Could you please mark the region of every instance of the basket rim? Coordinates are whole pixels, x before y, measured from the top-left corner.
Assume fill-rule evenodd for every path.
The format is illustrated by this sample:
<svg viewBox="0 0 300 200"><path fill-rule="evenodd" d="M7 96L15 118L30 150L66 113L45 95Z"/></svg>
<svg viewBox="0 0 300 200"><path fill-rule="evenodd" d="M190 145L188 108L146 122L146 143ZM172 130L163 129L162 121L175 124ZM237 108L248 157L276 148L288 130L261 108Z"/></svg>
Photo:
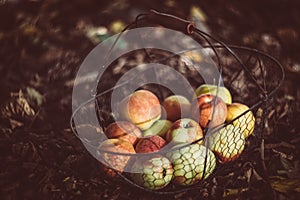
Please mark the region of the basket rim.
<svg viewBox="0 0 300 200"><path fill-rule="evenodd" d="M283 83L285 76L284 68L283 67L277 59L267 53L264 52L253 48L241 46L233 45L228 45L229 49L241 50L245 51L259 54L268 58L273 62L280 68L282 75L280 80L277 86L269 93L265 93L266 96L261 100L255 104L251 106L248 110L242 113L234 119L228 122L226 122L221 125L209 130L209 132L213 133L218 131L229 124L236 120L243 115L250 111L252 111L257 108L261 105L276 93ZM104 91L94 96L77 107L73 112L70 119L70 126L72 130L72 131L80 140L86 144L89 144L82 138L77 134L76 127L73 122L74 117L78 113L81 108L85 106L94 101L97 101L97 98L111 91L116 87L120 87L123 83L120 85L118 85ZM127 153L118 153L110 151L103 151L104 153L108 153L121 155L128 156L134 156L133 154ZM198 49L200 48L198 48L192 48L185 51L178 53L181 54ZM205 139L205 137L201 138L194 142L190 143L189 143L185 146L187 146ZM224 46L222 45L215 45L212 47L217 48L224 48ZM207 48L213 48L209 45L203 45L205 46L200 47L204 49ZM145 154L145 156L156 155L157 153L155 152L153 153ZM175 56L179 54L174 54L176 55L172 55L170 56ZM94 148L96 147L94 146L90 146Z"/></svg>

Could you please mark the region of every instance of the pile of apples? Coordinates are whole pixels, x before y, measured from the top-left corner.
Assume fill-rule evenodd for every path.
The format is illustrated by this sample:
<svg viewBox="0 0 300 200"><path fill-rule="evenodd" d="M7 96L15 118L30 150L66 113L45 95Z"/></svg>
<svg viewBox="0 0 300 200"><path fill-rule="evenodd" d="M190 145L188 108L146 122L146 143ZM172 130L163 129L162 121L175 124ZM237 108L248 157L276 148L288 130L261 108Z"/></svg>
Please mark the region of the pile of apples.
<svg viewBox="0 0 300 200"><path fill-rule="evenodd" d="M105 133L108 139L101 143L98 149L102 154L106 162L120 172L129 171L132 181L141 186L148 189L155 190L166 187L171 182L180 185L192 185L203 179L207 178L214 170L218 161L220 164L235 160L244 151L245 139L252 134L254 129L255 119L253 114L246 105L239 103L232 103L232 97L228 89L224 87L218 87L214 85L204 84L198 87L195 91L196 94L191 103L186 97L178 95L173 95L165 98L161 105L159 100L155 94L147 90L138 90L121 101L118 108L122 121L117 121L111 124L106 128ZM142 154L148 156L130 156L134 154ZM166 113L166 118L162 118L163 113ZM115 154L109 153L106 151L115 152ZM224 126L227 121L228 125Z"/></svg>

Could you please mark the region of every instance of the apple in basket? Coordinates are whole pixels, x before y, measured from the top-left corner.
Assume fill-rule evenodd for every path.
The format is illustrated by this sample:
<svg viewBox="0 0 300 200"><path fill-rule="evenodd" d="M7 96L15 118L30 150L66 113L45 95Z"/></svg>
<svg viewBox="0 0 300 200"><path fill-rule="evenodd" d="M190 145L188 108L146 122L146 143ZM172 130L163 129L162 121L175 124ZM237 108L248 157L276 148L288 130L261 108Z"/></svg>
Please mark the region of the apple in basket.
<svg viewBox="0 0 300 200"><path fill-rule="evenodd" d="M245 138L246 138L252 134L254 130L255 122L255 118L252 112L253 111L249 111L249 107L246 105L239 103L233 103L227 106L227 114L226 121L228 121L228 122L234 119L239 116L241 117L239 117L231 123L235 126L239 127L243 133ZM241 116L240 116L240 115L245 112L246 110L248 112L244 114Z"/></svg>
<svg viewBox="0 0 300 200"><path fill-rule="evenodd" d="M131 171L131 175L133 182L143 187L148 189L155 190L161 189L167 186L171 181L173 176L173 172L172 163L165 157L158 155L150 157L148 156L144 157L140 157L133 165Z"/></svg>
<svg viewBox="0 0 300 200"><path fill-rule="evenodd" d="M197 140L199 140L199 144L200 143L203 143L201 142L203 141L198 139L204 138L203 137L203 133L201 128L197 122L191 119L187 118L182 118L184 119L180 119L174 122L167 133L166 138L166 140L169 144L169 142L176 143L189 143L193 142Z"/></svg>
<svg viewBox="0 0 300 200"><path fill-rule="evenodd" d="M155 152L162 148L163 147L167 144L165 140L161 137L157 135L153 135L155 136L151 136L140 139L137 144L135 149L136 151L136 153L148 153Z"/></svg>
<svg viewBox="0 0 300 200"><path fill-rule="evenodd" d="M172 124L172 122L168 120L162 119L157 121L151 126L151 127L143 132L143 136L145 137L155 135L161 136L163 138L167 137L166 136L166 134L170 128Z"/></svg>
<svg viewBox="0 0 300 200"><path fill-rule="evenodd" d="M173 95L168 97L163 101L162 106L163 106L165 110L167 115L167 119L173 122L177 120L182 118L187 117L188 114L190 110L190 102L186 97L179 95Z"/></svg>
<svg viewBox="0 0 300 200"><path fill-rule="evenodd" d="M240 128L235 126L231 124L229 124L211 135L207 134L206 140L205 141L205 145L209 147L217 156L220 162L223 163L232 161L239 157L239 156L242 152L244 150L245 142L245 138Z"/></svg>
<svg viewBox="0 0 300 200"><path fill-rule="evenodd" d="M114 169L113 169L105 164L104 164L101 162L99 162L100 166L100 171L103 175L115 180L120 178Z"/></svg>
<svg viewBox="0 0 300 200"><path fill-rule="evenodd" d="M110 139L103 141L99 146L96 153L100 156L103 161L103 164L107 164L109 168L113 168L119 172L123 172L125 170L126 166L130 159L130 155L122 155L122 153L129 154L134 154L136 153L132 144L126 141L119 139ZM112 152L114 153L109 153Z"/></svg>
<svg viewBox="0 0 300 200"><path fill-rule="evenodd" d="M190 185L194 184L203 179L207 178L214 170L216 166L216 160L215 156L212 151L207 148L199 143L195 143L190 145L180 144L173 147L170 152L167 153L167 157L171 161L173 165L174 173L172 182L176 184L183 185Z"/></svg>
<svg viewBox="0 0 300 200"><path fill-rule="evenodd" d="M161 106L159 101L156 95L149 91L145 90L137 90L132 94L127 97L121 101L119 105L119 109L121 117L133 123L138 127L143 130L145 130L151 127L155 121L157 121L161 116Z"/></svg>
<svg viewBox="0 0 300 200"><path fill-rule="evenodd" d="M134 145L137 141L137 139L142 137L142 133L140 129L138 128L133 124L129 122L125 121L119 121L117 122L112 123L106 128L105 132L106 136L111 139L116 138L124 140L129 142Z"/></svg>
<svg viewBox="0 0 300 200"><path fill-rule="evenodd" d="M227 104L231 104L232 102L232 97L230 92L226 87L222 86L220 86L219 89L217 85L216 85L207 84L203 84L199 86L195 91L196 96L199 96L203 94L211 94L216 95L219 97ZM217 94L217 90L218 92L218 96Z"/></svg>
<svg viewBox="0 0 300 200"><path fill-rule="evenodd" d="M195 99L192 104L191 109L192 114L195 119L199 120L199 124L204 128L208 127L209 123L211 127L215 127L225 122L227 114L227 107L223 100L220 98L214 95L210 94L202 94Z"/></svg>

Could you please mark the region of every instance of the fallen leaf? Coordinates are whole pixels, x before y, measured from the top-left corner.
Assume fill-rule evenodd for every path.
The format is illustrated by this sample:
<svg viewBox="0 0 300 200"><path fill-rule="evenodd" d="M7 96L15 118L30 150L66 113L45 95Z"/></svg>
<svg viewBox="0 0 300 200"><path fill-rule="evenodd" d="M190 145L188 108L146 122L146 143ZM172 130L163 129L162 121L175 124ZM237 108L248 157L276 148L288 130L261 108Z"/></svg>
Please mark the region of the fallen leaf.
<svg viewBox="0 0 300 200"><path fill-rule="evenodd" d="M26 90L27 94L31 100L32 99L33 101L37 101L36 102L39 107L41 105L43 101L43 97L36 89L29 87L27 87Z"/></svg>
<svg viewBox="0 0 300 200"><path fill-rule="evenodd" d="M205 14L200 8L196 6L192 6L190 11L192 18L201 20L201 21L205 22L207 18Z"/></svg>
<svg viewBox="0 0 300 200"><path fill-rule="evenodd" d="M274 177L270 177L270 182L273 188L274 189L282 193L299 192L300 192L300 180L298 179L288 179L278 176L272 176Z"/></svg>
<svg viewBox="0 0 300 200"><path fill-rule="evenodd" d="M223 192L223 197L235 196L242 193L246 192L250 189L246 188L240 188L236 189L225 189L224 194Z"/></svg>
<svg viewBox="0 0 300 200"><path fill-rule="evenodd" d="M109 29L110 29L111 32L115 34L118 33L119 33L125 28L125 24L121 21L117 20L117 21L112 22Z"/></svg>
<svg viewBox="0 0 300 200"><path fill-rule="evenodd" d="M35 111L30 105L24 95L21 89L18 93L13 93L12 92L11 97L1 110L1 116L4 118L8 119L12 128L13 129L17 127L23 126L25 122L32 119L35 115Z"/></svg>
<svg viewBox="0 0 300 200"><path fill-rule="evenodd" d="M86 31L86 36L95 44L97 44L106 39L110 36L108 33L108 31L106 27L105 27L99 26L101 27L90 27L86 28L85 33Z"/></svg>

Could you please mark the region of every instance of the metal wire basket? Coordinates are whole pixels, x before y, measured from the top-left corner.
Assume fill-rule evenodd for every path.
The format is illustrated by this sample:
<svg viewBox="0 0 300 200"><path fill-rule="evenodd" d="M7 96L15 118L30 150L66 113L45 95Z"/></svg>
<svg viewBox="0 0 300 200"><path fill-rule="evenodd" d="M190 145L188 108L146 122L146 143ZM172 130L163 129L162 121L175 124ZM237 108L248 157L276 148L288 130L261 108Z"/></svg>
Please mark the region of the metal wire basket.
<svg viewBox="0 0 300 200"><path fill-rule="evenodd" d="M215 128L207 128L203 130L205 137L172 149L163 149L158 152L143 154L122 153L105 149L99 149L99 144L107 139L104 133L108 125L115 121L115 117L112 113L113 108L111 104L112 92L118 88L122 96L128 95L128 91L121 89L140 79L146 78L141 74L134 76L130 80L119 84L118 80L131 69L142 63L156 63L166 64L182 74L194 88L204 83L204 78L195 73L195 69L201 65L209 66L209 62L202 55L192 53L198 48L190 48L176 54L158 49L139 49L120 57L109 66L97 84L97 88L90 99L75 107L70 123L73 131L95 158L113 169L125 182L143 190L161 194L175 193L202 187L223 171L233 171L238 170L235 161L225 164L216 163L216 168L209 158L210 152L206 144L206 149L202 154L195 150L193 154L188 154L199 141L208 141L217 132L223 131L225 136L229 134L232 124L236 121L242 120L240 127L242 132L249 131L249 124L255 124L254 134L245 140L240 137L235 137L234 141L228 141L228 144L222 147L222 152L239 151L239 143L245 144L244 151L238 159L244 163L248 162L253 154L254 149L260 146L264 136L264 121L267 115L266 107L284 80L284 70L280 63L268 54L255 49L239 46L227 45L195 27L194 23L169 15L153 11L137 16L135 21L127 26L123 31L125 33L128 29L158 24L171 29L183 32L201 44L201 52L211 57L221 76L214 82L219 87L221 77L226 87L232 93L233 101L247 104L249 108L237 117ZM177 152L182 162L190 161L189 169L177 167L177 171L183 170L186 174L192 171L198 180L187 178L183 182L190 186L180 186L173 184L159 190L152 190L155 184L146 187L142 184L134 182L130 170L124 170L111 166L110 160L114 160L123 168L133 165L137 159L143 159L142 165L153 158L157 159L161 162L166 162L161 158L167 155L173 167L175 165L170 152ZM168 88L155 84L146 84L139 88L149 90L156 94L161 101L172 93ZM96 112L97 120L88 121L87 116L91 112ZM111 49L115 48L122 35L118 35ZM254 113L256 120L246 118L249 112ZM138 55L142 55L145 59L136 62ZM197 165L190 164L200 160L204 161ZM120 67L120 62L126 60L125 64ZM164 173L176 173L176 170L169 172L165 170ZM176 81L176 77L167 77ZM152 174L154 183L156 174ZM193 168L202 167L198 171ZM155 167L152 162L150 167Z"/></svg>

